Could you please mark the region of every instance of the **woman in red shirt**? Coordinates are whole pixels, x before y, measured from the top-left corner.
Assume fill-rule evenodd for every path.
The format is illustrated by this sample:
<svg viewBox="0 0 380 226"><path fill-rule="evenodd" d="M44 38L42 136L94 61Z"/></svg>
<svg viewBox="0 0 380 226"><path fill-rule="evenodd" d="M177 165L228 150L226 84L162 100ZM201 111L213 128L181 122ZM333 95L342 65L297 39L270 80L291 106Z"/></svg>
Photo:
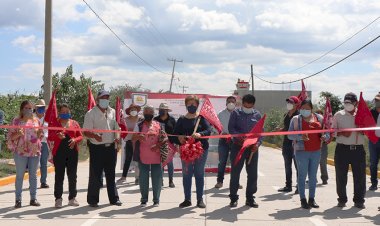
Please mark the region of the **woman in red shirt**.
<svg viewBox="0 0 380 226"><path fill-rule="evenodd" d="M62 206L63 183L65 174L65 170L67 170L68 179L69 185L69 206L80 206L76 199L77 191L76 185L77 183L77 176L78 154L79 149L78 145L83 139L81 131L65 130L66 128L75 129L81 129L77 121L71 119L71 114L69 106L67 104L63 104L59 106L59 110L58 125L50 125L53 127L60 127L65 128L59 131L52 131L49 135L49 140L54 142L54 147L52 151L53 156L53 160L55 168L55 183L54 187L55 205L56 208L61 208Z"/></svg>

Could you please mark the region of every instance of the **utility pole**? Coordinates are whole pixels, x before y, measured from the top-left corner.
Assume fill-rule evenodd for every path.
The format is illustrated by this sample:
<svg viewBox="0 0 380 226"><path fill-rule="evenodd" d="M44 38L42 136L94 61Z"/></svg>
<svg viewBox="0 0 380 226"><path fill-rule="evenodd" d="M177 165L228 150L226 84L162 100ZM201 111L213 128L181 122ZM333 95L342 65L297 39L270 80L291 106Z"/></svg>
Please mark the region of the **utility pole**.
<svg viewBox="0 0 380 226"><path fill-rule="evenodd" d="M251 63L251 73L252 87L252 95L254 95L254 81L253 70L253 66Z"/></svg>
<svg viewBox="0 0 380 226"><path fill-rule="evenodd" d="M183 93L183 94L187 91L185 89L190 87L186 86L180 86L181 89L182 87Z"/></svg>
<svg viewBox="0 0 380 226"><path fill-rule="evenodd" d="M173 61L172 78L171 76L171 79L169 92L171 93L172 91L172 86L174 77L174 73L176 62L183 62L182 60L172 59L168 59L168 61Z"/></svg>
<svg viewBox="0 0 380 226"><path fill-rule="evenodd" d="M43 82L44 82L43 86L44 94L43 92L45 102L48 103L50 100L52 92L52 0L46 0L45 5L45 29L44 50L44 69Z"/></svg>

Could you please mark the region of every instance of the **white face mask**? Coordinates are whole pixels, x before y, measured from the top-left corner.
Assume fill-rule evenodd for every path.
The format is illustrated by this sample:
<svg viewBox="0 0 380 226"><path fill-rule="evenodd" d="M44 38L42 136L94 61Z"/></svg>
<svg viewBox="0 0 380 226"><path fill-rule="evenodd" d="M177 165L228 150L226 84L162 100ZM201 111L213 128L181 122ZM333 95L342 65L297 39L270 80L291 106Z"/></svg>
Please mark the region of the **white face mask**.
<svg viewBox="0 0 380 226"><path fill-rule="evenodd" d="M227 105L227 109L231 111L235 109L236 106L235 103L228 103Z"/></svg>
<svg viewBox="0 0 380 226"><path fill-rule="evenodd" d="M99 106L103 109L104 109L108 108L109 104L110 101L106 99L99 99Z"/></svg>
<svg viewBox="0 0 380 226"><path fill-rule="evenodd" d="M250 114L253 113L253 108L250 108L242 107L242 109L246 114Z"/></svg>
<svg viewBox="0 0 380 226"><path fill-rule="evenodd" d="M344 109L349 112L352 112L355 108L355 106L353 104L349 103L345 103L344 105Z"/></svg>
<svg viewBox="0 0 380 226"><path fill-rule="evenodd" d="M288 111L293 110L294 106L293 104L289 103L287 103L286 107Z"/></svg>
<svg viewBox="0 0 380 226"><path fill-rule="evenodd" d="M136 111L130 111L130 116L134 116L132 117L137 116L138 112Z"/></svg>

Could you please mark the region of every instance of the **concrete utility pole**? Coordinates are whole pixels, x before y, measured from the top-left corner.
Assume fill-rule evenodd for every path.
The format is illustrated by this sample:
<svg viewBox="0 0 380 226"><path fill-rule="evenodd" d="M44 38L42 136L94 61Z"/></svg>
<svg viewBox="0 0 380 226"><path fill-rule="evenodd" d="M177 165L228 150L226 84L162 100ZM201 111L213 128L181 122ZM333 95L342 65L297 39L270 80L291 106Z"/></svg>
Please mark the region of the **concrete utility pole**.
<svg viewBox="0 0 380 226"><path fill-rule="evenodd" d="M171 76L171 79L169 92L172 92L172 86L174 77L174 73L176 62L183 62L182 60L172 59L168 59L168 61L173 61L172 78Z"/></svg>
<svg viewBox="0 0 380 226"><path fill-rule="evenodd" d="M254 95L254 81L253 70L253 66L251 63L251 73L252 87L252 95Z"/></svg>
<svg viewBox="0 0 380 226"><path fill-rule="evenodd" d="M186 92L186 88L190 88L187 86L180 86L181 89L182 87L183 94Z"/></svg>
<svg viewBox="0 0 380 226"><path fill-rule="evenodd" d="M44 50L44 73L43 78L44 86L43 84L44 95L44 99L47 104L50 100L52 92L52 0L46 0L45 5L45 29Z"/></svg>

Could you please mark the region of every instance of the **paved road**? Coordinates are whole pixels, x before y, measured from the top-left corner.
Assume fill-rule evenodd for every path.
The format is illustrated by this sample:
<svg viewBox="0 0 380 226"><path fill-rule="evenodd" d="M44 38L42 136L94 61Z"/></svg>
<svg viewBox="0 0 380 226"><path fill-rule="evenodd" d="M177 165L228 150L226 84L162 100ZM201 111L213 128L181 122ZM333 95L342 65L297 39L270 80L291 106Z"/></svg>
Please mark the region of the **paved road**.
<svg viewBox="0 0 380 226"><path fill-rule="evenodd" d="M78 171L78 200L82 206L76 208L66 206L61 209L54 209L53 189L38 189L38 199L41 203L42 207L34 207L26 206L18 210L13 209L14 201L14 185L0 187L0 226L16 225L21 226L26 225L51 226L68 225L73 226L136 225L182 225L247 225L315 225L319 226L326 225L367 225L380 224L380 217L377 208L380 204L380 192L367 192L366 209L360 210L353 207L352 198L352 178L349 179L348 193L351 197L347 207L342 210L336 207L335 178L333 167L329 167L330 178L329 185L325 186L318 185L316 201L320 204L321 208L308 211L299 208L299 196L291 194L281 194L276 191L284 183L283 160L279 150L264 147L260 149L259 166L259 182L257 200L260 206L258 209L251 209L243 205L244 199L240 202L238 208L229 209L228 186L216 191L213 187L216 181L215 174L207 174L205 200L208 208L204 209L193 208L180 209L176 206L183 200L180 172L175 174L175 182L177 187L173 189L165 187L161 196L161 206L155 208L150 205L144 208L139 207L140 196L138 187L131 183L134 179L130 176L127 183L119 186L119 193L124 206L118 207L108 205L106 189L102 189L100 206L97 210L89 207L85 203L88 177L88 163L80 163ZM24 204L28 204L29 198L28 190L23 190ZM54 173L49 175L48 180L52 186ZM245 185L246 177L242 176L241 184ZM25 180L24 187L28 188L28 182ZM229 175L226 175L226 182L229 182ZM244 196L244 191L240 190L240 195ZM166 186L168 182L165 178Z"/></svg>

